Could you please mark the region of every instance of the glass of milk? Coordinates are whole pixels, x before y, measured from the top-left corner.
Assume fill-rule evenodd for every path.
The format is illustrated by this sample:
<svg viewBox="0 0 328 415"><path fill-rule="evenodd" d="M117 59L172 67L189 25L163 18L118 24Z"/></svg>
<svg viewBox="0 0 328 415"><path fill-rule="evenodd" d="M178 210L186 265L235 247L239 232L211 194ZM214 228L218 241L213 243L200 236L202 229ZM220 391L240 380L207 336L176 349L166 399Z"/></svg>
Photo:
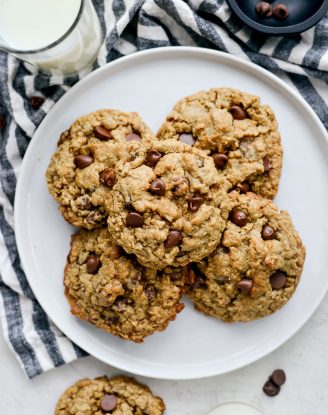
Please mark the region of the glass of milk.
<svg viewBox="0 0 328 415"><path fill-rule="evenodd" d="M0 0L0 48L29 63L36 66L40 69L58 75L73 75L83 69L91 66L96 57L102 41L101 26L91 0Z"/></svg>
<svg viewBox="0 0 328 415"><path fill-rule="evenodd" d="M207 415L264 415L262 412L253 406L245 403L234 402L230 402L221 405L211 410Z"/></svg>

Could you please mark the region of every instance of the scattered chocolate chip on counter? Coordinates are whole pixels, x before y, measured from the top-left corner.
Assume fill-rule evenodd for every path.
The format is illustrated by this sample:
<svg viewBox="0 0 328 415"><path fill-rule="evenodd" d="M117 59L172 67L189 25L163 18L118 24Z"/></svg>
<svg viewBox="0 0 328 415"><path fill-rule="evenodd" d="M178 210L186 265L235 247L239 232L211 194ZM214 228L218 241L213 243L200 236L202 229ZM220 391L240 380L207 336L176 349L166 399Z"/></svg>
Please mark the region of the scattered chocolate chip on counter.
<svg viewBox="0 0 328 415"><path fill-rule="evenodd" d="M273 397L279 394L280 390L281 389L279 385L274 384L271 380L267 380L263 387L264 394L265 393L267 396L272 397Z"/></svg>
<svg viewBox="0 0 328 415"><path fill-rule="evenodd" d="M6 121L5 117L1 115L0 116L0 131L5 127Z"/></svg>
<svg viewBox="0 0 328 415"><path fill-rule="evenodd" d="M270 380L274 383L279 386L281 386L285 383L286 379L286 375L284 371L282 369L278 369L274 371L270 377Z"/></svg>
<svg viewBox="0 0 328 415"><path fill-rule="evenodd" d="M31 108L38 109L44 102L44 98L40 96L32 96L28 99L30 100L30 105L33 107Z"/></svg>
<svg viewBox="0 0 328 415"><path fill-rule="evenodd" d="M265 383L263 387L263 392L268 396L273 397L279 394L281 387L285 382L286 380L286 376L285 372L281 369L277 369L271 374L269 378Z"/></svg>

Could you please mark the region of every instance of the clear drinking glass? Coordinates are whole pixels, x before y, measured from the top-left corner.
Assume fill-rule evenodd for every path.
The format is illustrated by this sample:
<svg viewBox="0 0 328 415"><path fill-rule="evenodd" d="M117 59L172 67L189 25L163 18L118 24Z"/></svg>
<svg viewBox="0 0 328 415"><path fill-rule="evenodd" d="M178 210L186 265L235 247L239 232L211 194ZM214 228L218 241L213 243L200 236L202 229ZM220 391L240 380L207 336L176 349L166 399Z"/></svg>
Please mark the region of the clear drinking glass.
<svg viewBox="0 0 328 415"><path fill-rule="evenodd" d="M11 47L9 43L2 34L1 19L0 22L0 49L4 50L44 71L59 75L72 75L89 66L89 68L96 58L102 41L102 34L99 20L91 0L80 0L80 4L75 18L68 29L60 37L55 39L48 45L34 49L25 48L21 50ZM0 0L0 5L3 11L5 6L12 7L11 15L14 12L13 3L9 6L9 1L16 1L19 8L19 0ZM41 7L47 8L47 0L42 0ZM16 27L12 28L12 32L20 30L19 21ZM65 13L65 3L62 3L63 7L62 13ZM43 33L39 34L42 40ZM36 6L38 1L33 1ZM67 3L72 0L66 0ZM30 0L22 0L28 2ZM48 18L51 19L51 14ZM58 9L58 2L56 8Z"/></svg>
<svg viewBox="0 0 328 415"><path fill-rule="evenodd" d="M212 409L207 415L264 415L260 410L249 404L238 402L229 402Z"/></svg>

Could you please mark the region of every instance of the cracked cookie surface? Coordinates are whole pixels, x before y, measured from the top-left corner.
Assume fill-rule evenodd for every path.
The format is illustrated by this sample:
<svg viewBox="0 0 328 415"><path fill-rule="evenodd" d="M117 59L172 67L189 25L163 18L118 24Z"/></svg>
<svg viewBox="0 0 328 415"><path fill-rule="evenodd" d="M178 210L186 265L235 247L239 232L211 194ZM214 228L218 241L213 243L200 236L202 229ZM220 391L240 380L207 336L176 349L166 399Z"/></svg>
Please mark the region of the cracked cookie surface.
<svg viewBox="0 0 328 415"><path fill-rule="evenodd" d="M158 139L175 139L201 149L213 157L217 167L227 178L229 185L228 190L237 188L243 193L250 191L271 199L277 194L282 165L282 149L275 116L271 108L266 105L261 105L259 97L230 88L214 88L207 91L203 91L184 98L177 102L174 107L157 133Z"/></svg>
<svg viewBox="0 0 328 415"><path fill-rule="evenodd" d="M241 195L236 192L232 192L226 206L229 216L220 244L212 254L199 264L193 264L189 272L187 282L190 286L187 290L187 294L193 301L197 309L228 322L237 321L251 321L269 315L283 306L290 298L294 292L299 282L305 258L305 249L288 213L280 210L269 200L263 199L252 193Z"/></svg>
<svg viewBox="0 0 328 415"><path fill-rule="evenodd" d="M63 393L58 402L55 411L55 415L102 415L108 413L115 415L162 415L166 409L163 401L160 397L154 396L151 390L146 386L139 383L132 378L121 376L110 378L104 376L93 379L84 379L77 382Z"/></svg>
<svg viewBox="0 0 328 415"><path fill-rule="evenodd" d="M214 250L220 239L225 223L225 218L219 206L227 196L224 177L216 171L212 158L207 156L204 152L173 140L167 140L153 143L151 147L141 149L136 158L131 162L119 165L117 169L119 178L108 198L107 208L109 212L108 228L115 241L129 253L133 253L144 266L160 269L168 265L182 266L192 261L198 261Z"/></svg>
<svg viewBox="0 0 328 415"><path fill-rule="evenodd" d="M72 314L124 339L142 342L145 337L155 332L164 330L170 321L175 319L177 313L185 307L179 302L182 294L182 270L177 268L160 271L145 268L138 264L134 256L128 255L113 241L106 228L90 230L81 230L72 237L70 250L64 276L65 294L70 304Z"/></svg>
<svg viewBox="0 0 328 415"><path fill-rule="evenodd" d="M118 160L128 160L138 142L143 141L147 142L153 140L153 134L137 113L128 113L117 110L105 109L93 112L77 119L68 130L61 135L56 152L52 156L46 175L49 191L59 204L61 213L67 221L76 226L92 229L104 225L107 218L107 214L102 203L115 182L115 175L114 168Z"/></svg>

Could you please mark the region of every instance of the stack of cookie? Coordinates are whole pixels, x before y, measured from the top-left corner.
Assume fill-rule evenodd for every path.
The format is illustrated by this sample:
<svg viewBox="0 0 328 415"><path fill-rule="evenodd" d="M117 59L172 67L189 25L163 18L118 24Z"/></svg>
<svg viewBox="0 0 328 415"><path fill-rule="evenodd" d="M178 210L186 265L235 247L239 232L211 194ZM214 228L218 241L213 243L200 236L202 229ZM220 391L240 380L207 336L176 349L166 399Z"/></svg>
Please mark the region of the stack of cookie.
<svg viewBox="0 0 328 415"><path fill-rule="evenodd" d="M282 150L275 117L269 106L261 105L258 97L229 88L219 88L187 97L177 103L155 136L136 113L126 113L116 110L101 110L79 118L61 137L47 171L48 188L60 206L60 210L67 221L82 229L73 236L64 276L65 292L73 314L125 339L141 342L148 335L164 329L184 307L180 301L183 293L192 299L197 309L226 321L250 321L270 314L286 303L297 287L305 258L305 250L287 212L281 211L270 201L277 193L282 164Z"/></svg>

